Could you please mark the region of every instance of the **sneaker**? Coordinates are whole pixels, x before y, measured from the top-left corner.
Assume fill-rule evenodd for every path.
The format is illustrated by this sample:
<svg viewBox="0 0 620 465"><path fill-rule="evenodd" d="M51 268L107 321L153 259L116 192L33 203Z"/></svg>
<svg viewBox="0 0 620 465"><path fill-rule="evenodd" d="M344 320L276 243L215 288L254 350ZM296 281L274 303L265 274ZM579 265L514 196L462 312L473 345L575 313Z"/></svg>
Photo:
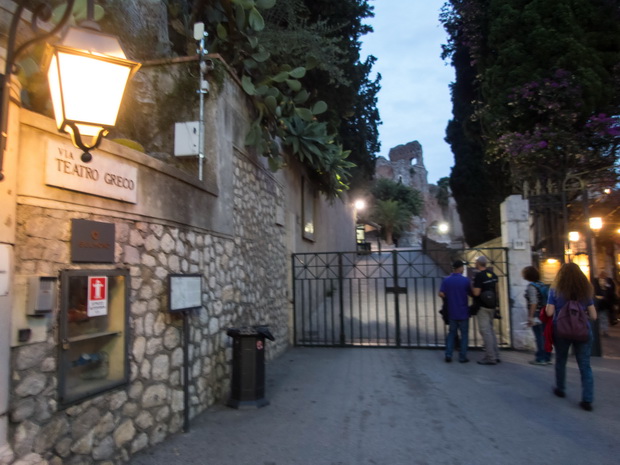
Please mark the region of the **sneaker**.
<svg viewBox="0 0 620 465"><path fill-rule="evenodd" d="M482 359L484 360L479 360L477 363L481 365L496 365L496 363L497 362L488 360Z"/></svg>
<svg viewBox="0 0 620 465"><path fill-rule="evenodd" d="M459 359L459 363L468 363L469 361L470 360L466 358L464 359Z"/></svg>
<svg viewBox="0 0 620 465"><path fill-rule="evenodd" d="M583 401L579 404L582 409L586 411L591 411L593 410L592 403L590 402Z"/></svg>
<svg viewBox="0 0 620 465"><path fill-rule="evenodd" d="M553 392L557 397L564 398L566 395L564 391L554 387Z"/></svg>
<svg viewBox="0 0 620 465"><path fill-rule="evenodd" d="M450 363L452 360L452 358L448 356L445 357L445 362L448 363Z"/></svg>
<svg viewBox="0 0 620 465"><path fill-rule="evenodd" d="M533 360L529 362L529 364L536 365L547 365L547 362L543 361Z"/></svg>
<svg viewBox="0 0 620 465"><path fill-rule="evenodd" d="M550 360L547 360L543 362L545 363L543 364L547 365L551 365L554 363Z"/></svg>

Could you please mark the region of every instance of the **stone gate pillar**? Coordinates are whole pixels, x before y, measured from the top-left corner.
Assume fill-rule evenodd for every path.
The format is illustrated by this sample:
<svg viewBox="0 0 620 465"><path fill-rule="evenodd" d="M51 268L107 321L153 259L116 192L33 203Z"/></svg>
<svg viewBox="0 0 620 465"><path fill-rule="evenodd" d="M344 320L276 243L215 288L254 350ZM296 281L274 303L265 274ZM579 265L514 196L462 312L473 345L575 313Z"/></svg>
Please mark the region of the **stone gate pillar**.
<svg viewBox="0 0 620 465"><path fill-rule="evenodd" d="M530 327L524 326L527 319L527 308L524 296L527 283L521 276L521 269L532 264L529 213L529 202L520 195L511 195L500 205L501 219L502 246L508 249L509 297L511 312L512 339L514 348L519 349L529 349L535 346L533 335Z"/></svg>

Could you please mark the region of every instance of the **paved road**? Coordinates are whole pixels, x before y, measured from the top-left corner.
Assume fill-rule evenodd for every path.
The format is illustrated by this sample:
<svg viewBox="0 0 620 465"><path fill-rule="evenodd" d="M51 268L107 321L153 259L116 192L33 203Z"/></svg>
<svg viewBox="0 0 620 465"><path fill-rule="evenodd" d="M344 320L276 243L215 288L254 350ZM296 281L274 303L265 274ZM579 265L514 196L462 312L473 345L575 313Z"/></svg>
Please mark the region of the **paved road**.
<svg viewBox="0 0 620 465"><path fill-rule="evenodd" d="M580 465L585 464L610 465L620 463L620 359L594 358L595 394L594 412L585 412L578 407L580 389L576 363L569 361L567 398L561 400L552 394L553 366L529 366L532 354L507 350L503 355L503 363L495 366L443 362L442 352L433 350L295 348L267 365L267 395L271 404L258 410L235 410L219 404L191 421L191 429L135 456L130 465L357 465L368 464L411 465L476 465L481 464L524 465ZM607 343L620 343L620 330L615 330ZM473 362L483 355L480 351L469 354Z"/></svg>

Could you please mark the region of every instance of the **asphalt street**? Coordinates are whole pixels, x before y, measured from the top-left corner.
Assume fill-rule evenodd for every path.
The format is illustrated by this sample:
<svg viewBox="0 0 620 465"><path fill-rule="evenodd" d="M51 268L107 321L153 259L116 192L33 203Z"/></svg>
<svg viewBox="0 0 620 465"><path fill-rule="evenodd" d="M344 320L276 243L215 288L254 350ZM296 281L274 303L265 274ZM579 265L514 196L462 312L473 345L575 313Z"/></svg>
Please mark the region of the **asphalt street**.
<svg viewBox="0 0 620 465"><path fill-rule="evenodd" d="M620 329L617 325L606 340L608 356L592 358L595 381L594 412L580 410L580 380L575 360L571 359L568 365L567 398L561 399L552 394L554 366L534 366L527 363L534 358L530 352L503 351L501 364L485 367L474 362L483 356L479 351L470 352L470 364L444 363L441 350L346 348L294 348L266 365L266 389L269 405L259 409L237 410L221 405L214 406L191 421L189 432L178 434L133 456L131 465L347 465L374 464L407 465L474 465L482 464L527 465L584 464L610 465L620 463L620 351Z"/></svg>

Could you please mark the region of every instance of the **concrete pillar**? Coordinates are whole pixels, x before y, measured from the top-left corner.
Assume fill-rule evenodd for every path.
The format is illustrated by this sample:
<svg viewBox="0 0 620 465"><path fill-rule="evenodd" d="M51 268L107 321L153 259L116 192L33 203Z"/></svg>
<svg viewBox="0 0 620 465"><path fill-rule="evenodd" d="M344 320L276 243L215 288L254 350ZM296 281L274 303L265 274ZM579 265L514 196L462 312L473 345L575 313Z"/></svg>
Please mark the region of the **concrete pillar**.
<svg viewBox="0 0 620 465"><path fill-rule="evenodd" d="M10 99L8 112L7 145L4 155L3 168L4 180L0 182L0 235L0 464L12 462L13 453L8 440L8 420L9 396L11 373L10 361L11 345L11 319L13 303L14 269L14 250L16 234L17 164L17 156L19 148L19 133L20 87L17 79L13 77L10 89Z"/></svg>
<svg viewBox="0 0 620 465"><path fill-rule="evenodd" d="M511 195L500 205L501 218L502 246L508 249L508 272L510 277L509 294L510 309L512 309L511 318L513 345L516 349L528 349L536 347L531 329L523 324L527 319L527 309L524 295L528 283L521 276L521 272L524 267L532 264L531 253L530 223L529 214L529 202L520 195Z"/></svg>

